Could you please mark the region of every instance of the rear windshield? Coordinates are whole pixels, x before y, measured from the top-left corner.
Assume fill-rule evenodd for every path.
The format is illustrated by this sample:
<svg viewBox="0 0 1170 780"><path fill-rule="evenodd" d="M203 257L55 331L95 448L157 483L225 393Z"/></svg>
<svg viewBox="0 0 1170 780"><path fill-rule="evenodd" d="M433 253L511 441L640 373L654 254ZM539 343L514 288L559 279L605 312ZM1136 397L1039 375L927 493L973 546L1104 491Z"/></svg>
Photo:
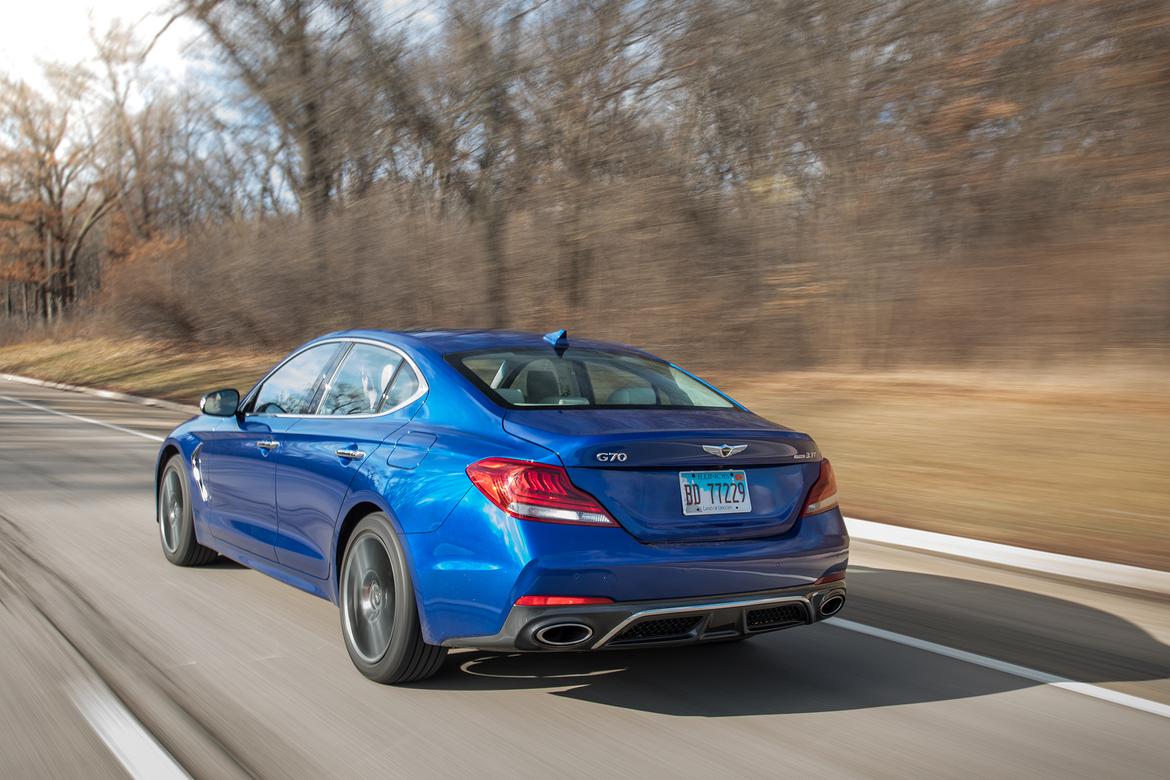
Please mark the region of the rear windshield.
<svg viewBox="0 0 1170 780"><path fill-rule="evenodd" d="M662 408L733 408L734 404L708 386L668 363L625 353L570 347L559 356L551 349L524 349L470 352L447 356L449 360L494 400L506 406L532 408L613 407Z"/></svg>

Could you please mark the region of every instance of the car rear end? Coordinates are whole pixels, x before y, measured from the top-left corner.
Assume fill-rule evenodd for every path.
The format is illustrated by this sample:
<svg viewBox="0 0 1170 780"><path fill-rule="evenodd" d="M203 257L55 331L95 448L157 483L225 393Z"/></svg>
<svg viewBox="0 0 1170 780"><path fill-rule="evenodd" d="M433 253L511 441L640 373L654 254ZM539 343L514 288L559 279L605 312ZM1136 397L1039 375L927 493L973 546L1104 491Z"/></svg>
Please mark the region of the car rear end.
<svg viewBox="0 0 1170 780"><path fill-rule="evenodd" d="M430 638L447 645L507 650L587 650L731 640L817 621L836 613L844 603L848 537L837 503L834 472L811 438L761 419L692 377L680 380L677 368L642 357L610 366L604 354L541 356L543 376L532 383L487 359L467 378L500 405L503 431L534 450L532 459L487 457L471 462L466 471L473 487L420 554L443 571L460 570L460 587L423 588ZM595 360L602 382L590 382ZM421 579L444 580L424 568ZM450 549L454 559L435 553ZM653 396L639 383L648 380ZM537 400L526 391L545 393Z"/></svg>

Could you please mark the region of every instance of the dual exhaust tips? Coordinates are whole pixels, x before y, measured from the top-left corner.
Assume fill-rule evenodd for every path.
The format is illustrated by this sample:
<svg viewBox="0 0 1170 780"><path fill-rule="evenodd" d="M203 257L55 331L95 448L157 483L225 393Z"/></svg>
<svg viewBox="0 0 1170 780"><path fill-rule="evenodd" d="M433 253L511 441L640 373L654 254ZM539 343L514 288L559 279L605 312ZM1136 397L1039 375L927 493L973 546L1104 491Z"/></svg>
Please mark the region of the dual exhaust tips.
<svg viewBox="0 0 1170 780"><path fill-rule="evenodd" d="M536 642L547 647L562 648L576 647L589 641L595 635L592 627L581 622L567 621L552 623L541 627L534 632L533 637ZM824 618L830 617L838 613L845 605L845 593L839 590L831 592L821 599L818 606L819 615Z"/></svg>

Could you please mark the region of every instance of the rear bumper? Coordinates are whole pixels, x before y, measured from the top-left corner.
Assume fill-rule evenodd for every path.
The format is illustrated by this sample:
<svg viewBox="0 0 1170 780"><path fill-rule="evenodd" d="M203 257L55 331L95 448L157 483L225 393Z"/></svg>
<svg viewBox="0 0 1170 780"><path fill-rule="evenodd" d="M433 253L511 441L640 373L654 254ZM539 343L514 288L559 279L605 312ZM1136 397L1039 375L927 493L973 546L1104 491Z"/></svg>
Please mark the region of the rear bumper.
<svg viewBox="0 0 1170 780"><path fill-rule="evenodd" d="M443 644L449 647L469 647L487 650L535 652L546 651L579 651L653 646L657 647L730 640L815 622L838 612L846 596L846 582L842 580L823 585L716 597L628 602L605 605L554 607L533 607L513 606L500 632L496 635L447 639Z"/></svg>
<svg viewBox="0 0 1170 780"><path fill-rule="evenodd" d="M606 597L616 605L599 609L598 622L611 611L618 613L627 605L695 603L745 594L808 594L820 577L846 569L849 539L838 509L800 519L787 533L776 537L732 541L648 544L639 541L623 528L599 528L517 520L495 507L478 491L471 489L452 513L434 532L402 535L415 583L424 637L428 643L458 646L485 646L492 637L499 637L504 648L508 636L520 638L514 604L523 595ZM605 633L609 629L599 623L593 630Z"/></svg>

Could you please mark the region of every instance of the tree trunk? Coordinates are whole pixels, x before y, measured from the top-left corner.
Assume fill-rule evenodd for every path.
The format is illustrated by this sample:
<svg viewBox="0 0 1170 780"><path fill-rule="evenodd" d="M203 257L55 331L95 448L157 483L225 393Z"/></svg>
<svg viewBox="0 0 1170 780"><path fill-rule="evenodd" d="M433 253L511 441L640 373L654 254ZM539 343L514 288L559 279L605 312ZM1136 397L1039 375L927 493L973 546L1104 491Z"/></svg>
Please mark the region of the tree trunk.
<svg viewBox="0 0 1170 780"><path fill-rule="evenodd" d="M328 249L324 230L330 203L329 185L326 170L324 144L320 128L313 126L316 121L316 112L313 104L306 110L311 118L307 129L303 146L305 159L304 182L304 197L311 236L311 250L318 277L323 280L328 278Z"/></svg>
<svg viewBox="0 0 1170 780"><path fill-rule="evenodd" d="M298 1L294 6L294 21L292 44L297 60L298 75L300 79L299 89L304 97L303 108L303 121L300 125L301 143L303 155L303 186L311 233L311 249L319 280L328 279L328 252L324 231L324 225L329 207L330 193L327 165L327 140L324 128L320 101L323 96L318 93L320 82L315 76L314 50L309 40L308 26L310 10Z"/></svg>
<svg viewBox="0 0 1170 780"><path fill-rule="evenodd" d="M583 313L587 308L589 287L588 283L592 276L593 252L585 229L586 209L586 186L576 186L569 195L574 199L569 222L569 251L567 261L567 276L565 288L567 308L569 312Z"/></svg>
<svg viewBox="0 0 1170 780"><path fill-rule="evenodd" d="M494 203L489 206L487 216L483 224L483 237L488 280L486 285L488 316L490 327L500 329L508 324L508 309L506 297L506 274L505 259L502 246L504 223L504 211Z"/></svg>

